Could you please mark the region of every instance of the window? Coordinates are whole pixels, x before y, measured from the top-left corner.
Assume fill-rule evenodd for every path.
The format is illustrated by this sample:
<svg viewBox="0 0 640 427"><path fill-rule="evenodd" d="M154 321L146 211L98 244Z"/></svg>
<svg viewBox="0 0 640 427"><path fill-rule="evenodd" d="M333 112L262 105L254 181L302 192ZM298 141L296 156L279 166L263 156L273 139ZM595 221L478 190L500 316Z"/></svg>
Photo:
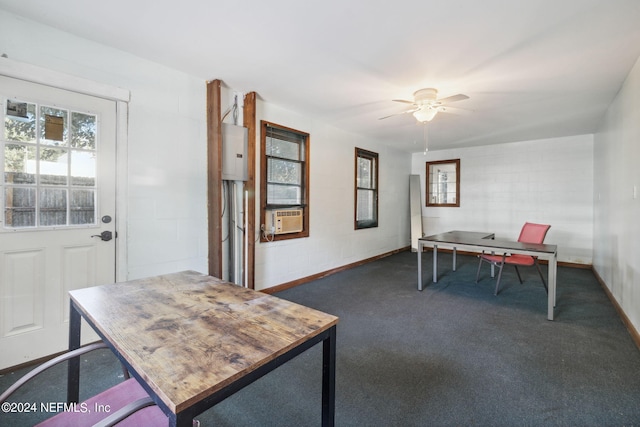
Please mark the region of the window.
<svg viewBox="0 0 640 427"><path fill-rule="evenodd" d="M454 159L452 160L446 160L430 162L426 162L426 206L451 207L460 207L460 159Z"/></svg>
<svg viewBox="0 0 640 427"><path fill-rule="evenodd" d="M355 229L378 227L378 154L358 148L356 148L355 181Z"/></svg>
<svg viewBox="0 0 640 427"><path fill-rule="evenodd" d="M11 229L26 229L86 225L93 225L96 221L96 163L97 117L91 114L28 102L7 99L4 117L4 130L1 143L4 160L2 175L4 190L4 227Z"/></svg>
<svg viewBox="0 0 640 427"><path fill-rule="evenodd" d="M309 134L264 121L261 121L261 224L261 241L268 241L288 239L309 236Z"/></svg>

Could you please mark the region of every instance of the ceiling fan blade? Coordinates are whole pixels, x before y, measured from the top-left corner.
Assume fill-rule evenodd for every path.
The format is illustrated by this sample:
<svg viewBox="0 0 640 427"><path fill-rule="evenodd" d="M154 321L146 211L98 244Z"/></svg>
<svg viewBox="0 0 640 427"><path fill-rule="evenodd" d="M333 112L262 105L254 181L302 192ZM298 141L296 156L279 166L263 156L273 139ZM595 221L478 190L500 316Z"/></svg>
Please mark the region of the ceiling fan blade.
<svg viewBox="0 0 640 427"><path fill-rule="evenodd" d="M438 112L444 113L448 113L460 115L468 115L472 113L472 110L446 106L441 106L438 108Z"/></svg>
<svg viewBox="0 0 640 427"><path fill-rule="evenodd" d="M395 113L390 115L379 118L378 120L382 120L387 118L395 116L400 115L411 113L418 111L418 108L414 109L412 109L404 111L399 113Z"/></svg>
<svg viewBox="0 0 640 427"><path fill-rule="evenodd" d="M396 102L411 104L415 104L414 103L413 101L403 100L395 99L391 101Z"/></svg>
<svg viewBox="0 0 640 427"><path fill-rule="evenodd" d="M450 103L468 99L470 98L467 95L461 94L451 96L440 99L437 100L442 104Z"/></svg>

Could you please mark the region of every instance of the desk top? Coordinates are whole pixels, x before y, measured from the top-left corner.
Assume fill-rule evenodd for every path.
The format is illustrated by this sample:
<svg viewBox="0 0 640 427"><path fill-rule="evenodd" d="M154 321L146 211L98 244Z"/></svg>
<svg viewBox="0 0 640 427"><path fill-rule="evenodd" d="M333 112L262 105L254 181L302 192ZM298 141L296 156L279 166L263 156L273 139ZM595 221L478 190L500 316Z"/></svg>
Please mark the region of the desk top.
<svg viewBox="0 0 640 427"><path fill-rule="evenodd" d="M424 237L421 239L432 241L443 241L455 243L460 242L467 241L470 239L492 239L495 237L495 233L481 232L475 232L454 230L447 232Z"/></svg>
<svg viewBox="0 0 640 427"><path fill-rule="evenodd" d="M219 279L190 271L143 279L70 291L70 296L83 316L89 319L174 413L178 413L263 365L337 324L337 317L269 295L230 284Z"/></svg>
<svg viewBox="0 0 640 427"><path fill-rule="evenodd" d="M493 233L457 231L457 230L424 237L418 240L425 242L444 243L452 245L456 244L486 248L492 248L498 250L516 250L551 254L557 252L557 245L527 243L507 240L492 239Z"/></svg>

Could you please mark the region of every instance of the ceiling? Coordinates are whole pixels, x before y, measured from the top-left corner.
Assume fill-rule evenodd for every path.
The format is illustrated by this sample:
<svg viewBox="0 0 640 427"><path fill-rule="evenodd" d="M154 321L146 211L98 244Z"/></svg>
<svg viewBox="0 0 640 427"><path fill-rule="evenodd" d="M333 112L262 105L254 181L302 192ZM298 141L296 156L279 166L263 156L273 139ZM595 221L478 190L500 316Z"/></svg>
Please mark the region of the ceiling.
<svg viewBox="0 0 640 427"><path fill-rule="evenodd" d="M413 91L429 87L437 88L441 97L462 93L471 97L454 105L469 110L465 115L438 114L428 126L429 150L463 147L593 133L640 53L640 0L402 0L390 1L370 0L238 0L234 1L186 0L175 2L116 0L97 2L83 0L29 1L0 0L2 9L185 72L205 80L219 79L236 92L255 92L265 101L299 112L348 131L375 138L408 152L423 151L423 129L409 113L382 120L378 118L406 110L406 106L391 99L412 99Z"/></svg>

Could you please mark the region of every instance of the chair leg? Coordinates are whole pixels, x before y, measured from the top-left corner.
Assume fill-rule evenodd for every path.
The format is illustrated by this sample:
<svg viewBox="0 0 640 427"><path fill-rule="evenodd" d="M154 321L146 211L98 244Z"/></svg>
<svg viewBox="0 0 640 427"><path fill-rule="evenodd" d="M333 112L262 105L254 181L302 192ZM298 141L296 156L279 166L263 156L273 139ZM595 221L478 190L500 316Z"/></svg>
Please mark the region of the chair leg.
<svg viewBox="0 0 640 427"><path fill-rule="evenodd" d="M540 276L544 286L547 293L548 295L548 289L547 284L538 262L536 258L535 263L536 267Z"/></svg>
<svg viewBox="0 0 640 427"><path fill-rule="evenodd" d="M523 282L523 280L522 279L517 265L514 265L514 267L515 269L520 282L521 285Z"/></svg>
<svg viewBox="0 0 640 427"><path fill-rule="evenodd" d="M495 295L497 296L499 291L499 286L503 269L506 257L506 252L504 255L503 253L502 261L499 266L497 264L495 265L499 267L499 272L496 284L496 286L494 294Z"/></svg>
<svg viewBox="0 0 640 427"><path fill-rule="evenodd" d="M483 261L482 257L479 256L480 261L478 266L477 273L475 281L476 285L478 282L479 276Z"/></svg>
<svg viewBox="0 0 640 427"><path fill-rule="evenodd" d="M503 263L499 265L496 264L497 267L498 265L499 271L498 277L497 279L496 286L494 294L495 295L497 296L499 292L499 287L502 273L504 264Z"/></svg>

